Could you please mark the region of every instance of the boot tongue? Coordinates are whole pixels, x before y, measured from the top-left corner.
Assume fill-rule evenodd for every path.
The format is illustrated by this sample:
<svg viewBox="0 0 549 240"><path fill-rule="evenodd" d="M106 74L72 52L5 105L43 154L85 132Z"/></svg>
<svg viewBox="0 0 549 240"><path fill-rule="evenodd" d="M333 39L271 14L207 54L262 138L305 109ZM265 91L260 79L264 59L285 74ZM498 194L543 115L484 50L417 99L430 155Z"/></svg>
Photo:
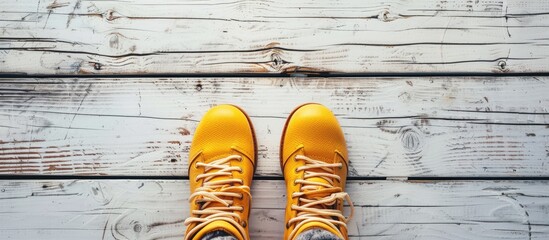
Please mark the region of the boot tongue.
<svg viewBox="0 0 549 240"><path fill-rule="evenodd" d="M335 235L340 239L345 239L342 235L339 230L333 228L326 224L322 222L316 221L312 222L310 222L306 223L298 229L295 235L292 240L294 240L299 239L299 235L308 230L317 229L319 229L327 231Z"/></svg>
<svg viewBox="0 0 549 240"><path fill-rule="evenodd" d="M230 223L222 220L217 220L210 223L197 232L193 238L191 239L202 239L206 234L219 230L227 232L229 234L234 236L235 238L240 240L245 238L241 235L241 234L237 229L237 228Z"/></svg>

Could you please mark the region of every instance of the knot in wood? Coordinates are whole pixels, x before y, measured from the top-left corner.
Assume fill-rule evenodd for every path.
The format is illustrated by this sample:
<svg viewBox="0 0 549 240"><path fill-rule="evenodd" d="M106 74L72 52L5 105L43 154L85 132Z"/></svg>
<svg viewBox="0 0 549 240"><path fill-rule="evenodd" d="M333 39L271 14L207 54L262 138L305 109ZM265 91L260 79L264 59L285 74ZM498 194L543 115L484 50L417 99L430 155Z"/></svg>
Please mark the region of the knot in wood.
<svg viewBox="0 0 549 240"><path fill-rule="evenodd" d="M117 34L113 34L110 38L109 41L109 45L112 49L113 48L117 49L119 46L119 38Z"/></svg>
<svg viewBox="0 0 549 240"><path fill-rule="evenodd" d="M137 232L138 233L142 231L142 227L141 224L137 223L133 226L134 233L135 232Z"/></svg>
<svg viewBox="0 0 549 240"><path fill-rule="evenodd" d="M384 22L388 22L389 20L389 12L388 10L384 10L378 15L378 19Z"/></svg>
<svg viewBox="0 0 549 240"><path fill-rule="evenodd" d="M400 138L402 146L408 151L414 153L420 152L421 150L423 138L421 134L418 131L411 127L405 127L400 130Z"/></svg>
<svg viewBox="0 0 549 240"><path fill-rule="evenodd" d="M276 70L280 70L286 63L279 54L275 52L271 54L272 67Z"/></svg>
<svg viewBox="0 0 549 240"><path fill-rule="evenodd" d="M96 62L97 63L93 63L95 64L93 65L95 70L101 70L102 65L101 64Z"/></svg>
<svg viewBox="0 0 549 240"><path fill-rule="evenodd" d="M506 68L506 62L503 60L502 60L498 62L498 65L501 70L505 70Z"/></svg>
<svg viewBox="0 0 549 240"><path fill-rule="evenodd" d="M108 21L112 21L118 18L115 14L116 12L114 11L109 9L106 13L105 11L104 18Z"/></svg>

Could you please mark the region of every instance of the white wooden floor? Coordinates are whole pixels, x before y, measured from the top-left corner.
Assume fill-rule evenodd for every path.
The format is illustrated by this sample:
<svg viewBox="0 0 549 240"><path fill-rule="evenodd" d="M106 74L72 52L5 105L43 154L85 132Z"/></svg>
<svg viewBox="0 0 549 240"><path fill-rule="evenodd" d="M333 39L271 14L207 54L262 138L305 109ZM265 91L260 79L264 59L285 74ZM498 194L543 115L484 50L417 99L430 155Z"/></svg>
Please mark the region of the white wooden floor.
<svg viewBox="0 0 549 240"><path fill-rule="evenodd" d="M354 219L350 224L350 239L549 239L549 2L544 0L398 0L391 1L333 0L125 0L0 0L0 239L182 239L185 229L183 222L188 213L187 153L196 125L208 108L219 103L234 103L245 109L254 123L259 145L259 158L253 190L251 235L255 239L282 239L284 187L278 160L279 139L285 119L295 106L305 102L320 102L331 108L338 117L348 141L351 165L347 190L356 206Z"/></svg>

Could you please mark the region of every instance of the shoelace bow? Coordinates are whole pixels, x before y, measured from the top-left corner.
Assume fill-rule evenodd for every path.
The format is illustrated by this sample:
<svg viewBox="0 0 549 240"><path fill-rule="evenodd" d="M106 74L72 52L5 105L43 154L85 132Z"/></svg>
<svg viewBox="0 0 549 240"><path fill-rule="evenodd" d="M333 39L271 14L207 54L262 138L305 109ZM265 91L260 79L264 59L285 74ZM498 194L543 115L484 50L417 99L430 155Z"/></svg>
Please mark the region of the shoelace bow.
<svg viewBox="0 0 549 240"><path fill-rule="evenodd" d="M342 168L343 163L327 163L301 155L297 155L294 159L305 161L305 165L297 168L296 171L304 171L304 177L295 181L296 184L302 184L299 192L292 193L292 198L298 197L298 205L292 205L291 208L297 211L297 216L289 220L287 226L297 223L293 230L289 235L289 239L293 239L300 227L309 222L321 222L326 224L332 228L339 231L336 225L342 226L347 228L347 222L352 218L354 210L353 204L348 194L339 187L334 187L334 179L341 180L340 176L334 174L334 167ZM334 205L338 204L338 200L348 202L351 208L351 212L349 217L345 217L342 211L335 209ZM317 182L313 181L307 181L308 178L319 177L327 181L328 183ZM307 198L308 195L313 195L318 194L328 195L324 197ZM309 171L312 169L320 169L324 172L317 172Z"/></svg>
<svg viewBox="0 0 549 240"><path fill-rule="evenodd" d="M237 166L230 166L230 161L235 160L241 161L242 157L238 155L232 155L225 158L205 163L200 162L195 165L198 167L205 167L204 173L197 176L195 181L203 180L203 185L197 188L193 194L189 198L190 202L195 201L201 208L197 210L192 210L191 216L185 220L184 225L187 226L194 223L199 223L189 231L185 238L187 240L205 226L214 221L221 220L228 222L235 226L242 236L246 239L245 229L241 224L240 216L235 211L241 212L245 209L241 206L233 206L233 198L242 198L244 194L248 195L251 199L250 188L247 186L242 186L244 180L233 178L211 181L214 178L220 176L231 176L233 171L243 172L241 168ZM219 169L218 171L209 173L209 170ZM218 202L221 206L211 206ZM237 183L241 186L232 186Z"/></svg>

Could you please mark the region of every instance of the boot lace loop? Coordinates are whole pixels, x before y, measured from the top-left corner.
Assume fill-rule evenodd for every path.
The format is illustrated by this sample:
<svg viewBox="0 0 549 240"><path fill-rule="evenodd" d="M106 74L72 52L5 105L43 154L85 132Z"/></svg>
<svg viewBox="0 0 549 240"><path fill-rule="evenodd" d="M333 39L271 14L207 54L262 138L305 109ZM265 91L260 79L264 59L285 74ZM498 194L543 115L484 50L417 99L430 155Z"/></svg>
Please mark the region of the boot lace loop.
<svg viewBox="0 0 549 240"><path fill-rule="evenodd" d="M352 217L354 211L354 207L349 195L340 187L334 187L334 180L341 181L341 177L335 174L334 168L339 168L343 167L343 163L327 163L301 155L297 155L294 159L305 161L304 165L297 168L296 172L304 171L303 178L295 180L295 184L301 184L300 191L292 194L292 198L298 198L298 205L292 204L291 209L297 211L297 215L288 221L287 226L296 224L288 239L293 239L300 227L309 222L320 222L324 223L333 229L339 231L337 225L347 228L347 224ZM345 217L342 211L337 209L337 205L345 201L348 203L351 209L350 217ZM307 180L311 178L322 178L327 183ZM310 171L315 169L318 171Z"/></svg>
<svg viewBox="0 0 549 240"><path fill-rule="evenodd" d="M240 215L234 212L241 212L245 209L241 206L233 206L234 198L242 199L245 193L251 200L250 187L243 185L243 179L233 178L231 177L227 179L217 180L212 180L216 177L223 176L231 176L234 171L242 172L241 167L235 166L230 166L230 161L237 160L241 161L242 157L238 155L231 155L231 156L206 163L198 162L195 166L204 168L204 173L198 175L194 181L204 180L202 186L197 188L193 194L188 198L190 202L195 201L200 209L191 211L191 216L184 221L184 225L188 226L192 224L197 224L186 235L185 240L189 239L201 229L213 221L222 220L230 223L237 228L241 235L246 239L246 230L242 225ZM210 170L218 170L213 172Z"/></svg>

